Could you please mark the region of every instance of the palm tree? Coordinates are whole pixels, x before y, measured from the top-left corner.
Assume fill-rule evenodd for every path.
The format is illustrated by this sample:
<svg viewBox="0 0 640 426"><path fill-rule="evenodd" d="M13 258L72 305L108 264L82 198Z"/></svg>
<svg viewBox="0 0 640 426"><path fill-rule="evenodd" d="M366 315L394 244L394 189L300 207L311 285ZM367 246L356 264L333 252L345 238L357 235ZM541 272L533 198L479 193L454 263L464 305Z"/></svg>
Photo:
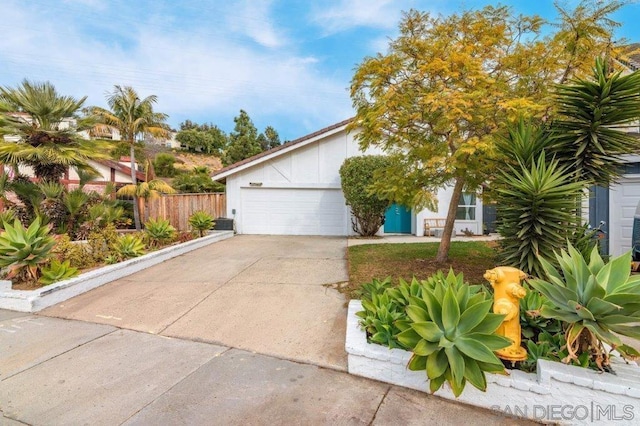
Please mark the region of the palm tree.
<svg viewBox="0 0 640 426"><path fill-rule="evenodd" d="M36 177L41 181L58 182L69 167L73 167L79 171L94 170L87 162L92 159L107 158L108 149L106 143L85 139L78 133L91 127L92 117L79 117L78 113L87 97L78 100L70 96L61 96L50 82L37 83L24 80L17 88L0 87L0 136L12 136L17 138L17 142L0 138L0 163L31 166Z"/></svg>
<svg viewBox="0 0 640 426"><path fill-rule="evenodd" d="M104 127L119 131L122 140L128 143L130 147L131 178L133 187L137 187L135 153L135 141L142 136L149 134L155 137L165 137L169 134L165 120L169 117L165 114L154 112L153 106L157 101L157 97L152 95L142 99L132 87L115 85L113 92L107 94L107 103L110 110L98 107L91 108L92 113L97 116L101 124L96 128ZM136 191L132 191L135 226L137 230L141 229L139 206L137 202L138 195Z"/></svg>
<svg viewBox="0 0 640 426"><path fill-rule="evenodd" d="M171 194L176 193L175 189L165 181L153 177L152 165L149 160L146 165L146 181L134 184L125 185L117 191L117 196L134 197L134 208L139 208L137 201L139 197L145 200L157 198L162 194Z"/></svg>

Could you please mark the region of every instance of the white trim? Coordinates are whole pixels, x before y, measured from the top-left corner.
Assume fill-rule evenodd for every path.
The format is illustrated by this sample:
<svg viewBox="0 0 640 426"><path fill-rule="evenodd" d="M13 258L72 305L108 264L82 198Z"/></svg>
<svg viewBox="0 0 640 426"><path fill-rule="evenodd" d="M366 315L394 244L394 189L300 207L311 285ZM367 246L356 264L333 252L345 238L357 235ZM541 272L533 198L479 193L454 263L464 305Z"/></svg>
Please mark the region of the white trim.
<svg viewBox="0 0 640 426"><path fill-rule="evenodd" d="M327 137L345 130L349 123L342 126L335 128L319 134L306 140L293 144L290 147L284 148L270 154L263 156L222 173L212 176L213 181L217 181L240 172L247 169L268 161L318 141Z"/></svg>
<svg viewBox="0 0 640 426"><path fill-rule="evenodd" d="M332 189L336 189L341 190L342 188L339 184L331 183L305 183L283 182L260 182L262 185L241 184L239 188L258 189Z"/></svg>

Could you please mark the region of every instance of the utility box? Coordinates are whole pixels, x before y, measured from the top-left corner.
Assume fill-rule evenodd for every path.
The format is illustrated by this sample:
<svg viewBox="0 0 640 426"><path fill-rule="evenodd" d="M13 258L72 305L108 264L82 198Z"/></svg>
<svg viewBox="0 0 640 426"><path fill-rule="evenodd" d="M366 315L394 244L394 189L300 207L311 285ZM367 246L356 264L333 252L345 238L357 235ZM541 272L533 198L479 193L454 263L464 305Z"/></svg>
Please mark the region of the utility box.
<svg viewBox="0 0 640 426"><path fill-rule="evenodd" d="M214 230L223 231L227 230L232 231L234 230L234 219L226 218L217 218L216 220L215 218Z"/></svg>

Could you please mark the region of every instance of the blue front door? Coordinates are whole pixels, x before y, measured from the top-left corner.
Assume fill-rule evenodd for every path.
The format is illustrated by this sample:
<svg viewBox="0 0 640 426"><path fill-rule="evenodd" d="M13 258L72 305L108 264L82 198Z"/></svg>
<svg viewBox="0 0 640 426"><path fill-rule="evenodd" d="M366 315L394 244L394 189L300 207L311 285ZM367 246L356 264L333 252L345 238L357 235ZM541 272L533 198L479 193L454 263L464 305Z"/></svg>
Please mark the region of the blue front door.
<svg viewBox="0 0 640 426"><path fill-rule="evenodd" d="M394 203L386 211L385 216L384 233L411 233L411 211L404 206Z"/></svg>

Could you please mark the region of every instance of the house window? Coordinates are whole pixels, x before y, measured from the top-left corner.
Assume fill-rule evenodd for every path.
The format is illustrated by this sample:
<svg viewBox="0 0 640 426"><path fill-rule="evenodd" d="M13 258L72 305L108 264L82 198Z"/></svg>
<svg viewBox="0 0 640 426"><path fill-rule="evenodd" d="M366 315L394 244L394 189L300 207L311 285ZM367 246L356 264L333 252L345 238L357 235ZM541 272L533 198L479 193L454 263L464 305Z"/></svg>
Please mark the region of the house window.
<svg viewBox="0 0 640 426"><path fill-rule="evenodd" d="M476 220L476 193L463 193L460 198L457 209L456 220Z"/></svg>

